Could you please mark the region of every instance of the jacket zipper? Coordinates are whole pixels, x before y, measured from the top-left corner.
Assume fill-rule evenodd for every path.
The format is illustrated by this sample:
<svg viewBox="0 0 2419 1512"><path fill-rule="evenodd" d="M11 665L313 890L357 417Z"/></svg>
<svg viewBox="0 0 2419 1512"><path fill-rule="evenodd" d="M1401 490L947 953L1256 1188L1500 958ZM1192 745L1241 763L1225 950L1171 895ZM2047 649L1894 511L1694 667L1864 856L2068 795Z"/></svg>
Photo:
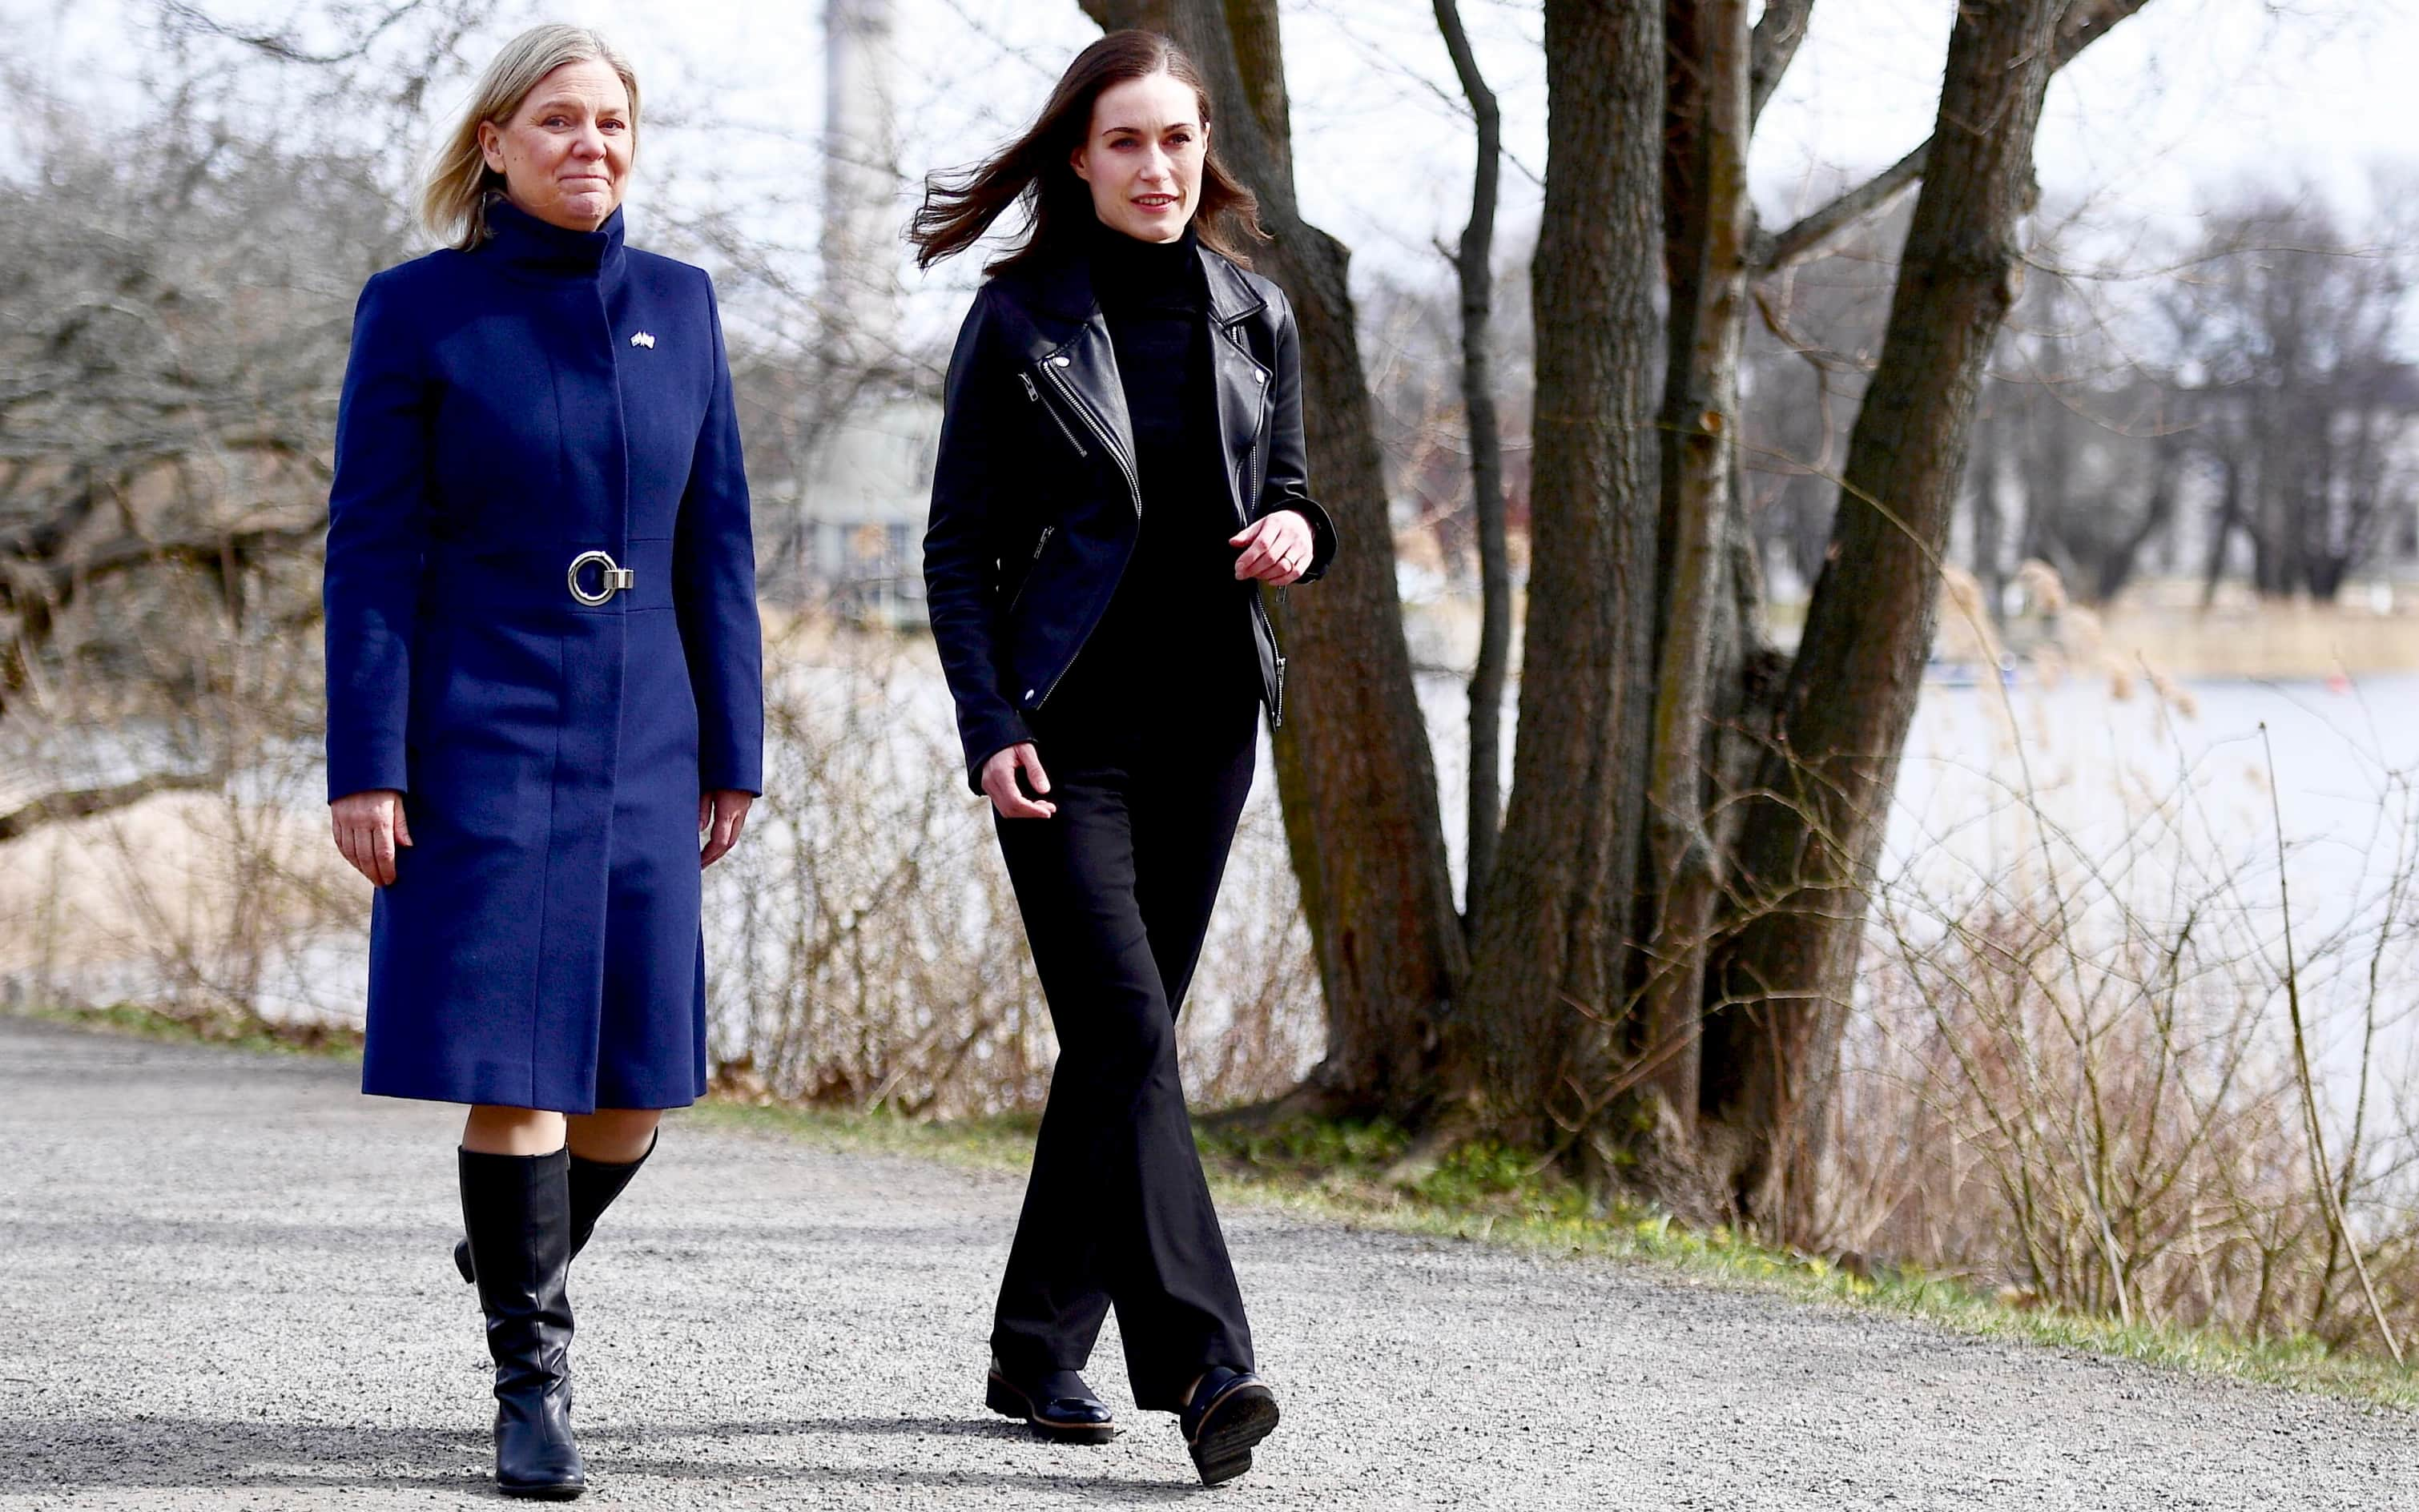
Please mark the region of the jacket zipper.
<svg viewBox="0 0 2419 1512"><path fill-rule="evenodd" d="M1275 695L1271 707L1271 729L1282 728L1284 717L1284 688L1287 659L1282 654L1275 657Z"/></svg>
<svg viewBox="0 0 2419 1512"><path fill-rule="evenodd" d="M1035 568L1055 529L1055 525L1044 525L1028 560L1029 563L1027 571L1005 611L1011 616L1030 585Z"/></svg>
<svg viewBox="0 0 2419 1512"><path fill-rule="evenodd" d="M1142 513L1143 502L1140 495L1138 478L1132 466L1113 442L1104 424L1100 422L1063 375L1064 358L1055 357L1046 360L1044 370L1097 439L1103 449L1114 460L1127 482L1133 510L1138 520Z"/></svg>
<svg viewBox="0 0 2419 1512"><path fill-rule="evenodd" d="M1082 401L1061 371L1067 360L1060 356L1044 359L1043 372L1051 376L1053 383L1067 398L1070 405L1093 433L1102 448L1117 464L1128 485L1132 502L1137 520L1142 517L1142 502L1136 472L1108 436L1105 425L1098 421L1088 407ZM1088 626L1065 663L1031 706L1037 711L1044 706L1084 649L1098 624L1098 616ZM1052 410L1054 419L1057 418L1055 411Z"/></svg>
<svg viewBox="0 0 2419 1512"><path fill-rule="evenodd" d="M1068 426L1062 417L1042 399L1030 376L1021 371L1018 376L1031 401L1040 406L1051 418L1063 436L1081 458L1088 455L1087 450Z"/></svg>

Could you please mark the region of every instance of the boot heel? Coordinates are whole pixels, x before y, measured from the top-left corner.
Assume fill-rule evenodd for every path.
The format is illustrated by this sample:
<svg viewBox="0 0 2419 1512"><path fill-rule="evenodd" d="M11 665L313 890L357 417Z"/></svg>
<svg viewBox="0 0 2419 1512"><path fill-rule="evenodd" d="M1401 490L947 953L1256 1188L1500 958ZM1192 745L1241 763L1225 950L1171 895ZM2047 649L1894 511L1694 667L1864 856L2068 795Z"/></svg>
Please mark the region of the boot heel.
<svg viewBox="0 0 2419 1512"><path fill-rule="evenodd" d="M1019 1420L1027 1419L1031 1410L1025 1397L995 1376L987 1381L986 1405L994 1412Z"/></svg>
<svg viewBox="0 0 2419 1512"><path fill-rule="evenodd" d="M1116 1431L1113 1415L1073 1371L1055 1372L1031 1388L1015 1386L995 1365L987 1376L985 1402L990 1411L1025 1423L1038 1437L1056 1443L1096 1444L1110 1443Z"/></svg>
<svg viewBox="0 0 2419 1512"><path fill-rule="evenodd" d="M1275 1428L1281 1416L1274 1394L1254 1374L1218 1365L1206 1372L1194 1386L1193 1399L1179 1414L1179 1426L1203 1485L1213 1486L1237 1477L1252 1468L1254 1448Z"/></svg>

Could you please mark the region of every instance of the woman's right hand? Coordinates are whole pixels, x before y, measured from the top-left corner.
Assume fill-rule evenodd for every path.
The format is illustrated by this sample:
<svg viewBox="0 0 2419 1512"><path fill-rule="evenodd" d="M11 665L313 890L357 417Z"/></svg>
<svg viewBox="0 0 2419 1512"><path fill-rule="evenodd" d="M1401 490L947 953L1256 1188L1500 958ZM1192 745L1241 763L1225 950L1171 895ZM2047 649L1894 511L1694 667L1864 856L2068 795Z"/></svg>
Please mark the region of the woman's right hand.
<svg viewBox="0 0 2419 1512"><path fill-rule="evenodd" d="M342 796L331 803L331 824L335 843L347 861L377 886L390 886L395 881L397 846L412 845L400 792L393 790L369 790Z"/></svg>
<svg viewBox="0 0 2419 1512"><path fill-rule="evenodd" d="M1020 767L1029 772L1029 785L1036 795L1047 795L1051 787L1033 743L1024 742L1000 749L986 760L981 772L981 786L1001 816L1013 819L1053 817L1056 807L1043 798L1027 798L1019 787L1017 777Z"/></svg>

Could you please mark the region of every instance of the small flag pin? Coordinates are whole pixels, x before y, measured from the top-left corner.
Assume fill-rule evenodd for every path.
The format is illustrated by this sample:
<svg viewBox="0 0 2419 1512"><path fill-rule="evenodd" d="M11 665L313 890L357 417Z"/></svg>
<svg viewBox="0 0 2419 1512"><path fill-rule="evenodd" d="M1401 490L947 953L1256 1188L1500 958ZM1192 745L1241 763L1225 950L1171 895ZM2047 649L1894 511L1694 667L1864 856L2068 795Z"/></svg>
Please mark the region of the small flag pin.
<svg viewBox="0 0 2419 1512"><path fill-rule="evenodd" d="M634 333L629 340L632 347L641 347L651 349L656 345L656 338L651 333L642 331Z"/></svg>

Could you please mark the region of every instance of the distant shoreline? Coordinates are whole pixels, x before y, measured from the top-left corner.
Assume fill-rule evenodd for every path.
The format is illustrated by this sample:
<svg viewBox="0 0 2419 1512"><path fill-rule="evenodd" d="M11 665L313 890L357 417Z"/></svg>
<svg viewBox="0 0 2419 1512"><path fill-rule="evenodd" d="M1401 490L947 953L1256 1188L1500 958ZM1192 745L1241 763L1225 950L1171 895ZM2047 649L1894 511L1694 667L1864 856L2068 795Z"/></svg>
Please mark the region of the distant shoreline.
<svg viewBox="0 0 2419 1512"><path fill-rule="evenodd" d="M2170 679L2202 681L2317 681L2388 673L2419 672L2419 611L2379 612L2361 606L2281 602L2201 608L2151 601L2118 603L2102 611L2069 606L2052 613L2013 619L2000 632L2019 661L2053 665L2073 676L2152 674ZM1974 633L1953 613L1943 613L1935 652L1944 660L1969 658L1979 650Z"/></svg>
<svg viewBox="0 0 2419 1512"><path fill-rule="evenodd" d="M1956 593L1944 593L1933 649L1933 663L1974 670L1997 664L2003 650L2016 660L2020 680L2055 682L2068 677L2137 680L2146 675L2173 681L2315 682L2393 673L2419 673L2419 589L2399 584L2380 609L2362 584L2335 604L2257 600L2234 583L2223 586L2216 603L2204 610L2197 583L2160 581L2139 586L2103 609L2068 603L2011 616L2000 625L1978 628ZM1407 600L1406 625L1422 670L1465 677L1476 651L1479 605L1474 595L1456 594ZM1772 600L1764 606L1765 630L1784 651L1794 649L1806 606L1802 600ZM1515 600L1516 666L1522 605Z"/></svg>

